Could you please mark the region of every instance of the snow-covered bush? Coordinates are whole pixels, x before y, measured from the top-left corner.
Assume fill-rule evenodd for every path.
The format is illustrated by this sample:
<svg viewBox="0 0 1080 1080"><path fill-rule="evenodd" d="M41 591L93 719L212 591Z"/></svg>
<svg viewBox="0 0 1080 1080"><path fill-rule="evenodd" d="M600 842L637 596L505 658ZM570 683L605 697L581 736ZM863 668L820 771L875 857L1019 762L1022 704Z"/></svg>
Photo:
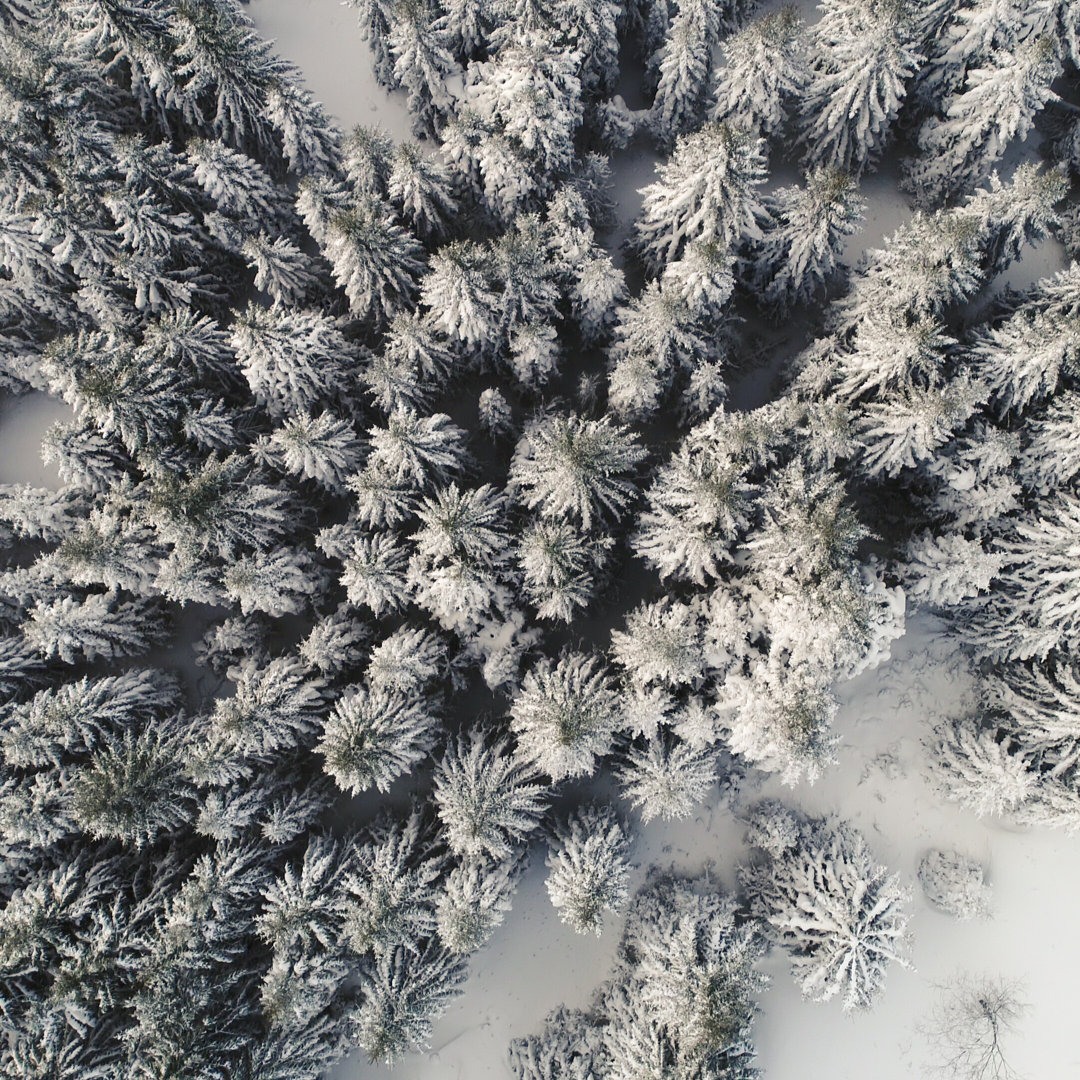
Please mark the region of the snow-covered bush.
<svg viewBox="0 0 1080 1080"><path fill-rule="evenodd" d="M932 904L943 911L963 920L988 916L990 909L989 886L985 884L983 867L979 862L956 851L934 849L927 853L919 864L918 877L924 893Z"/></svg>

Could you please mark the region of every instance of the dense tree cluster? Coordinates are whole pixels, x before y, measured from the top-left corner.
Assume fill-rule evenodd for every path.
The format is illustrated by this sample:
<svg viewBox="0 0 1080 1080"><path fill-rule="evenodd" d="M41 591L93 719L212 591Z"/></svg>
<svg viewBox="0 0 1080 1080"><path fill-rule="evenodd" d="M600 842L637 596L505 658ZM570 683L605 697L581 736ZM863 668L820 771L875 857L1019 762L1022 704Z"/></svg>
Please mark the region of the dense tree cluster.
<svg viewBox="0 0 1080 1080"><path fill-rule="evenodd" d="M1077 5L826 0L812 29L790 7L755 16L741 0L519 0L355 0L380 84L404 91L417 141L398 145L375 129L340 132L233 0L0 0L0 390L49 392L72 409L43 442L58 488L4 485L0 497L0 1071L13 1076L308 1080L354 1046L389 1065L421 1045L507 911L530 850L547 838L549 896L569 932L598 933L627 909L618 965L588 1013L561 1012L511 1051L520 1078L656 1076L749 1078L757 960L770 940L789 949L804 992L863 1008L879 993L886 963L904 960L904 893L850 826L764 806L753 816L741 901L697 881L656 875L630 904L630 808L642 822L684 818L748 769L811 782L833 761L837 685L885 660L912 602L945 613L980 665L978 706L937 730L931 749L946 792L979 812L1080 826L1078 397L1080 274L1075 265L1020 292L987 292L1024 250L1053 234L1080 251L1071 178L1080 171L1080 124L1068 96L1080 57ZM857 183L895 153L919 208L854 270L844 250L866 211ZM622 253L610 251L610 157L632 145L662 154ZM798 340L765 405L736 406L764 326L784 318ZM941 851L923 867L928 896L947 910L975 913L978 869ZM617 93L621 63L641 78L649 106L635 111ZM615 804L579 801L577 784L604 772ZM779 185L769 173L782 155L803 170ZM1003 177L1006 150L1035 153Z"/></svg>

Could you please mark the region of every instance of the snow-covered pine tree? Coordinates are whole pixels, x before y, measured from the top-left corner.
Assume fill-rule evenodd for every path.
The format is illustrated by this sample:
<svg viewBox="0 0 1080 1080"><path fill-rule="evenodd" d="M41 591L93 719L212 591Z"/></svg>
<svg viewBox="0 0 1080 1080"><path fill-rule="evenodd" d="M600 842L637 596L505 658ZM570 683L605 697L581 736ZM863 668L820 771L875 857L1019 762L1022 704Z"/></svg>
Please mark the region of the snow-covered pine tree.
<svg viewBox="0 0 1080 1080"><path fill-rule="evenodd" d="M538 509L543 518L568 516L578 521L587 531L597 521L621 515L633 500L636 488L631 476L646 454L628 430L605 417L599 420L583 419L572 413L539 418L530 424L517 447L510 468L510 479L522 502L530 509Z"/></svg>
<svg viewBox="0 0 1080 1080"><path fill-rule="evenodd" d="M84 764L78 768L69 788L70 811L75 824L96 840L115 840L138 849L156 840L163 833L174 832L190 821L193 813L191 784L184 775L184 735L178 724L159 722L136 733L129 729L119 736L106 736Z"/></svg>
<svg viewBox="0 0 1080 1080"><path fill-rule="evenodd" d="M335 320L316 311L290 308L279 305L267 308L252 304L235 318L230 326L230 342L241 370L256 401L274 418L305 411L336 402L349 391L353 377L352 372L358 360L358 349L346 340Z"/></svg>
<svg viewBox="0 0 1080 1080"><path fill-rule="evenodd" d="M455 854L467 857L486 855L497 860L505 859L537 828L544 809L544 786L536 782L534 769L513 753L508 740L489 740L482 730L473 730L451 742L435 773L434 796L448 845Z"/></svg>
<svg viewBox="0 0 1080 1080"><path fill-rule="evenodd" d="M906 182L922 203L933 204L970 189L987 178L992 167L1014 139L1024 139L1032 129L1037 115L1057 96L1050 86L1063 71L1059 45L1049 34L1027 40L1012 49L994 51L968 72L963 88L946 99L941 106L944 118L930 117L917 134L920 156L908 166Z"/></svg>
<svg viewBox="0 0 1080 1080"><path fill-rule="evenodd" d="M559 911L561 920L579 933L602 933L604 912L619 913L628 899L630 835L611 808L598 805L587 805L570 814L566 821L557 825L547 858L549 870L546 886L553 905Z"/></svg>
<svg viewBox="0 0 1080 1080"><path fill-rule="evenodd" d="M665 821L688 818L716 784L718 767L715 751L708 747L692 747L673 734L662 732L649 739L644 747L633 746L627 751L625 765L617 772L623 795L640 814L644 824L658 817Z"/></svg>
<svg viewBox="0 0 1080 1080"><path fill-rule="evenodd" d="M168 616L162 605L152 600L120 600L115 592L93 593L80 598L72 594L49 602L39 602L33 606L21 628L25 640L44 657L54 657L67 664L139 655L168 639Z"/></svg>
<svg viewBox="0 0 1080 1080"><path fill-rule="evenodd" d="M579 609L587 607L594 592L594 571L604 563L610 542L606 541L590 541L569 523L540 519L528 526L522 535L518 546L517 557L523 576L525 594L541 619L555 619L570 624Z"/></svg>
<svg viewBox="0 0 1080 1080"><path fill-rule="evenodd" d="M595 771L597 760L609 752L619 724L617 696L597 657L579 653L567 653L554 665L545 660L528 671L510 707L511 725L517 740L519 753L533 761L556 782L568 777L588 775Z"/></svg>
<svg viewBox="0 0 1080 1080"><path fill-rule="evenodd" d="M423 250L419 242L396 222L390 205L383 200L367 197L332 215L328 224L324 251L333 268L334 276L348 298L352 311L359 317L381 327L400 311L412 309L416 284L423 267Z"/></svg>
<svg viewBox="0 0 1080 1080"><path fill-rule="evenodd" d="M390 201L423 239L439 239L445 235L458 210L458 204L454 194L452 178L446 166L426 154L417 146L404 141L395 147L392 168L387 181L387 194Z"/></svg>
<svg viewBox="0 0 1080 1080"><path fill-rule="evenodd" d="M725 64L715 72L709 119L758 132L766 138L778 135L789 117L789 106L798 100L809 78L806 33L803 22L794 5L787 5L776 11L756 19L722 42L721 49Z"/></svg>
<svg viewBox="0 0 1080 1080"><path fill-rule="evenodd" d="M655 413L679 374L691 373L724 353L723 335L718 332L711 341L706 332L710 316L719 322L721 310L734 286L727 252L708 240L689 244L682 258L669 264L662 282L649 282L641 294L617 309L612 342L607 350L611 365L608 378L608 398L611 409L622 419L642 419Z"/></svg>
<svg viewBox="0 0 1080 1080"><path fill-rule="evenodd" d="M584 96L603 98L609 96L618 79L619 71L619 30L624 8L615 0L558 0L552 6L554 19L559 31L559 46L573 51L581 57L579 75Z"/></svg>
<svg viewBox="0 0 1080 1080"><path fill-rule="evenodd" d="M332 491L343 491L345 478L356 471L360 456L360 445L351 422L326 410L318 416L302 413L292 416L272 432L267 447L286 472L307 479L313 480Z"/></svg>
<svg viewBox="0 0 1080 1080"><path fill-rule="evenodd" d="M426 0L392 0L387 42L393 61L393 75L395 83L405 88L408 94L408 107L413 119L413 133L421 138L436 136L446 113L452 108L452 100L447 81L457 68L448 48L448 36L436 6Z"/></svg>
<svg viewBox="0 0 1080 1080"><path fill-rule="evenodd" d="M453 241L438 250L431 258L429 269L422 279L421 303L429 310L428 318L452 339L460 342L470 349L486 351L496 348L500 318L498 299L493 287L494 269L490 253L484 246L468 241Z"/></svg>
<svg viewBox="0 0 1080 1080"><path fill-rule="evenodd" d="M826 0L821 6L824 15L811 31L814 44L811 73L801 106L802 122L801 139L807 148L805 159L809 165L830 165L856 176L879 158L907 93L908 85L924 60L915 6L892 0Z"/></svg>
<svg viewBox="0 0 1080 1080"><path fill-rule="evenodd" d="M768 197L770 217L763 239L754 254L754 277L768 306L782 316L796 304L808 302L823 292L839 272L838 259L847 238L858 230L866 205L859 197L855 183L849 175L835 168L824 166L813 169L807 174L805 187L782 187Z"/></svg>
<svg viewBox="0 0 1080 1080"><path fill-rule="evenodd" d="M798 843L765 863L747 866L740 874L753 913L765 921L767 933L792 954L792 971L806 997L819 1001L841 996L844 1011L869 1008L882 990L888 966L894 962L906 967L907 917L903 907L908 898L896 875L889 876L885 867L875 863L863 836L846 822L821 819L802 821Z"/></svg>
<svg viewBox="0 0 1080 1080"><path fill-rule="evenodd" d="M421 953L412 953L402 947L380 956L373 967L364 970L361 983L361 1003L352 1016L355 1042L368 1054L370 1061L392 1066L407 1052L421 1050L428 1044L434 1020L439 1017L456 994L465 976L464 964L460 959L429 944Z"/></svg>
<svg viewBox="0 0 1080 1080"><path fill-rule="evenodd" d="M494 135L482 147L481 168L487 203L507 221L523 200L548 192L553 178L569 172L574 158L574 138L584 116L579 75L581 54L552 44L551 31L524 27L519 34L501 45L492 58L469 66L466 99L478 121ZM501 155L495 153L501 141L506 145Z"/></svg>
<svg viewBox="0 0 1080 1080"><path fill-rule="evenodd" d="M394 57L390 44L389 34L393 15L394 0L344 0L345 5L358 9L358 20L364 40L366 40L372 53L375 77L379 84L389 89L395 89L399 86L394 73Z"/></svg>
<svg viewBox="0 0 1080 1080"><path fill-rule="evenodd" d="M433 745L437 721L431 714L431 703L418 695L406 696L388 689L357 686L339 698L330 714L323 723L322 735L316 749L325 757L325 769L342 789L356 795L373 786L385 793L394 780L408 772L427 755Z"/></svg>
<svg viewBox="0 0 1080 1080"><path fill-rule="evenodd" d="M457 955L469 954L481 948L501 924L510 908L511 897L524 866L524 859L495 862L481 859L465 859L449 872L436 902L436 920L439 942L451 953Z"/></svg>
<svg viewBox="0 0 1080 1080"><path fill-rule="evenodd" d="M721 31L727 5L711 0L681 0L677 5L659 58L657 87L648 121L653 136L661 146L671 147L679 136L699 126L705 112L705 99L712 66L712 55Z"/></svg>
<svg viewBox="0 0 1080 1080"><path fill-rule="evenodd" d="M769 213L756 189L766 181L764 142L758 135L722 122L705 124L699 131L680 137L669 161L658 168L659 179L643 189L642 209L634 227L633 245L648 269L654 273L678 258L689 241L715 242L719 247L737 251L743 244L762 239L761 227Z"/></svg>
<svg viewBox="0 0 1080 1080"><path fill-rule="evenodd" d="M430 940L435 927L435 883L440 875L445 858L433 851L432 823L420 807L414 805L408 814L395 817L385 815L376 821L368 838L354 849L342 892L341 943L356 956L372 955L377 959L389 957L400 949L415 955L421 953L425 940Z"/></svg>

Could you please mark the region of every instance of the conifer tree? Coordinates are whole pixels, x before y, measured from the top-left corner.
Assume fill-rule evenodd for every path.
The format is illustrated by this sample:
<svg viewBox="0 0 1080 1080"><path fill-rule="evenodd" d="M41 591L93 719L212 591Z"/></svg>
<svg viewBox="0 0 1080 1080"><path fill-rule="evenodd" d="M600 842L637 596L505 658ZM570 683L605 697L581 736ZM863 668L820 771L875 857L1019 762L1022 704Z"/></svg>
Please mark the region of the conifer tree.
<svg viewBox="0 0 1080 1080"><path fill-rule="evenodd" d="M394 221L391 207L380 199L364 198L354 205L335 214L329 220L324 250L333 268L335 278L348 297L351 308L359 317L381 326L398 313L412 308L416 281L423 267L421 244Z"/></svg>
<svg viewBox="0 0 1080 1080"><path fill-rule="evenodd" d="M1056 42L1048 35L1027 40L1014 49L990 53L984 63L969 70L963 89L947 99L943 105L945 120L929 119L920 130L918 138L921 158L910 167L907 178L912 190L925 202L936 202L983 181L1012 140L1026 138L1039 112L1057 97L1050 86L1063 70Z"/></svg>
<svg viewBox="0 0 1080 1080"><path fill-rule="evenodd" d="M742 883L750 898L751 910L765 921L769 935L792 953L792 970L805 996L815 1000L828 1000L840 994L844 1011L868 1008L882 989L889 962L906 965L905 953L907 917L903 906L908 896L896 876L887 876L886 868L875 863L861 834L846 823L813 818L801 825L799 843L763 865L752 865L742 872Z"/></svg>
<svg viewBox="0 0 1080 1080"><path fill-rule="evenodd" d="M754 20L722 42L721 49L726 64L715 73L709 119L758 132L767 138L779 133L789 116L789 106L803 91L809 77L806 61L806 36L803 23L794 6L788 5L775 12Z"/></svg>
<svg viewBox="0 0 1080 1080"><path fill-rule="evenodd" d="M484 945L503 921L510 906L510 898L523 864L519 861L493 862L476 859L465 859L446 876L444 888L437 901L436 914L439 941L449 952L459 955L472 953Z"/></svg>
<svg viewBox="0 0 1080 1080"><path fill-rule="evenodd" d="M419 808L414 807L408 815L392 820L384 818L377 821L372 836L355 851L350 870L345 879L341 931L342 944L359 956L372 955L378 960L393 956L398 948L417 956L434 928L435 883L442 867L442 859L431 852L431 826Z"/></svg>
<svg viewBox="0 0 1080 1080"><path fill-rule="evenodd" d="M626 857L629 847L629 836L612 810L601 806L587 806L572 814L556 831L547 859L550 872L546 883L547 891L563 922L567 923L578 933L592 932L600 936L605 911L619 912L628 898L629 867Z"/></svg>
<svg viewBox="0 0 1080 1080"><path fill-rule="evenodd" d="M714 752L707 748L694 748L670 734L659 734L649 740L644 748L633 746L627 753L625 766L618 773L624 796L638 810L645 824L657 817L663 820L688 818L717 781L717 763Z"/></svg>
<svg viewBox="0 0 1080 1080"><path fill-rule="evenodd" d="M846 238L857 231L865 208L850 177L837 169L821 167L807 174L805 187L781 187L770 198L771 219L755 258L755 279L764 288L765 302L782 315L796 304L808 302L828 285L838 272L838 258Z"/></svg>
<svg viewBox="0 0 1080 1080"><path fill-rule="evenodd" d="M815 47L811 74L802 106L803 122L802 140L807 145L806 160L810 165L830 165L857 176L866 165L875 163L888 139L889 131L906 97L909 82L923 62L918 24L910 7L891 0L825 0L822 20L812 29Z"/></svg>
<svg viewBox="0 0 1080 1080"><path fill-rule="evenodd" d="M593 773L597 759L609 751L618 723L617 696L595 657L572 653L563 655L554 666L545 661L528 671L509 711L520 754L531 759L555 781Z"/></svg>
<svg viewBox="0 0 1080 1080"><path fill-rule="evenodd" d="M514 846L529 836L536 828L544 808L542 786L535 782L534 770L510 752L509 741L489 741L482 731L475 730L451 743L435 774L434 796L450 848L456 854L468 857L485 855L498 860L511 856Z"/></svg>
<svg viewBox="0 0 1080 1080"><path fill-rule="evenodd" d="M571 414L540 419L529 426L517 448L511 465L510 478L528 509L538 509L543 517L572 516L588 530L595 520L620 515L632 500L636 488L628 476L644 458L645 452L625 428L611 423L609 419L586 420Z"/></svg>
<svg viewBox="0 0 1080 1080"><path fill-rule="evenodd" d="M385 793L396 778L407 772L427 755L433 743L435 721L430 714L430 706L420 697L407 697L393 691L357 686L337 701L323 725L323 731L317 749L325 758L325 768L343 790L355 795L373 786Z"/></svg>
<svg viewBox="0 0 1080 1080"><path fill-rule="evenodd" d="M410 143L401 143L395 148L392 168L387 181L387 197L422 238L440 238L446 234L458 208L458 204L453 192L453 184L448 169L422 152L420 148Z"/></svg>
<svg viewBox="0 0 1080 1080"><path fill-rule="evenodd" d="M669 162L659 167L659 179L645 188L641 213L635 224L634 246L649 269L655 271L678 258L689 241L714 242L722 248L737 249L748 241L761 239L761 223L767 219L767 210L755 189L764 183L766 175L763 139L726 123L708 123L698 131L680 138Z"/></svg>
<svg viewBox="0 0 1080 1080"><path fill-rule="evenodd" d="M384 954L362 976L363 1000L353 1017L356 1041L372 1060L392 1067L407 1051L423 1049L429 1039L433 1022L442 1013L464 979L464 968L460 960L430 946L423 952L415 955L400 947L392 953Z"/></svg>
<svg viewBox="0 0 1080 1080"><path fill-rule="evenodd" d="M108 660L142 654L168 637L167 619L160 604L150 601L120 601L115 592L91 594L80 600L70 595L48 602L38 602L30 611L21 629L26 641L45 657L55 657L68 665L100 658Z"/></svg>
<svg viewBox="0 0 1080 1080"><path fill-rule="evenodd" d="M408 107L413 119L413 131L419 138L437 135L442 117L451 107L451 97L446 84L447 76L453 72L455 65L447 46L447 36L435 8L423 0L394 0L391 9L391 18L387 44L394 60L393 71L394 80L408 92Z"/></svg>

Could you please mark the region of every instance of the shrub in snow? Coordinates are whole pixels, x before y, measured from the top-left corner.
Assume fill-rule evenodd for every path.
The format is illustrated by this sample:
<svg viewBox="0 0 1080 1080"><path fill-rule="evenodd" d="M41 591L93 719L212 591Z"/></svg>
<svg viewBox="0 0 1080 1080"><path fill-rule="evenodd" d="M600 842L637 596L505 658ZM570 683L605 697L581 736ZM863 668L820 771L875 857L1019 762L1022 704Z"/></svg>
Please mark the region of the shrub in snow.
<svg viewBox="0 0 1080 1080"><path fill-rule="evenodd" d="M927 853L919 864L918 877L927 899L938 908L963 920L988 916L990 912L989 886L985 885L983 868L980 863L958 852L935 849Z"/></svg>
<svg viewBox="0 0 1080 1080"><path fill-rule="evenodd" d="M762 849L772 858L780 858L786 852L795 847L799 840L799 821L795 814L776 800L766 799L754 805L747 819L746 841L750 846Z"/></svg>

